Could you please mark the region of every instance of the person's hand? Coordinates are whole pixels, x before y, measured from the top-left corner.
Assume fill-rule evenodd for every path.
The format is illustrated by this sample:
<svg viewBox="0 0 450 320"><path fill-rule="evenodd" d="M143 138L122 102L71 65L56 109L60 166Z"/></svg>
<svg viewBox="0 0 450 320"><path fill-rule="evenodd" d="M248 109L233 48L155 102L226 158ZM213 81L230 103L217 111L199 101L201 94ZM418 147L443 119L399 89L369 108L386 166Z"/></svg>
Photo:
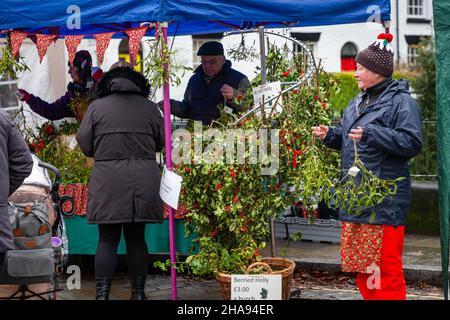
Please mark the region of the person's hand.
<svg viewBox="0 0 450 320"><path fill-rule="evenodd" d="M326 137L327 133L328 135L329 127L324 125L319 125L321 126L316 126L312 127L312 132L313 136L317 137L321 140L322 140Z"/></svg>
<svg viewBox="0 0 450 320"><path fill-rule="evenodd" d="M86 89L86 88L81 84L77 82L69 82L67 86L67 90L73 93L81 93L87 90Z"/></svg>
<svg viewBox="0 0 450 320"><path fill-rule="evenodd" d="M361 139L363 134L363 128L359 127L356 128L358 129L351 129L350 133L348 134L349 138L353 140L357 140L357 141Z"/></svg>
<svg viewBox="0 0 450 320"><path fill-rule="evenodd" d="M229 100L233 99L234 95L234 88L226 84L225 84L221 87L220 91L224 97L228 100Z"/></svg>
<svg viewBox="0 0 450 320"><path fill-rule="evenodd" d="M17 98L21 101L27 102L29 100L30 96L30 95L27 91L22 89L18 89L16 93Z"/></svg>

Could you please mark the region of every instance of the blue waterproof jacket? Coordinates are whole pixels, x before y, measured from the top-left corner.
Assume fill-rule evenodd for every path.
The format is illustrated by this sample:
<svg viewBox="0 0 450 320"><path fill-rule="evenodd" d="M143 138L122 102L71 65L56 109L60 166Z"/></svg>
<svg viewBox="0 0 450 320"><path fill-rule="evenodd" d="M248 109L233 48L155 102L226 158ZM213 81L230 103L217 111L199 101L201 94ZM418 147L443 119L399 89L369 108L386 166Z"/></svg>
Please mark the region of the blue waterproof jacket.
<svg viewBox="0 0 450 320"><path fill-rule="evenodd" d="M396 226L405 224L410 204L410 177L408 161L420 152L422 144L421 129L421 113L418 104L410 95L407 82L403 80L393 81L377 98L366 106L360 114L357 107L362 102L362 93L352 100L343 115L340 127L331 127L327 135L323 141L327 146L341 151L341 163L342 175L346 174L354 161L354 143L348 136L350 130L359 127L363 128L363 137L357 144L357 151L361 160L367 168L383 179L393 179L404 176L406 179L398 182L398 190L395 196L388 197L379 205L374 208L376 216L374 224ZM340 220L356 223L369 224L371 208L365 208L359 216L351 215L340 209Z"/></svg>

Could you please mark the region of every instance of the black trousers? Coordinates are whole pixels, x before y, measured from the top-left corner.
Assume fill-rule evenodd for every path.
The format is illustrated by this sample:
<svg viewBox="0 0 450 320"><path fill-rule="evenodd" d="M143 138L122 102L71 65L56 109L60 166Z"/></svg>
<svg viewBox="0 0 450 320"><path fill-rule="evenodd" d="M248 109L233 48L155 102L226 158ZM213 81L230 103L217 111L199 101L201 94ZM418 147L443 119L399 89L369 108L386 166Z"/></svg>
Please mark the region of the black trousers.
<svg viewBox="0 0 450 320"><path fill-rule="evenodd" d="M126 224L99 224L99 239L95 259L95 273L96 277L103 277L112 278L115 273L117 262L117 249L121 236L123 230L127 253L127 260L129 272L132 276L144 276L147 274L148 262L148 250L145 238L145 223L128 223Z"/></svg>

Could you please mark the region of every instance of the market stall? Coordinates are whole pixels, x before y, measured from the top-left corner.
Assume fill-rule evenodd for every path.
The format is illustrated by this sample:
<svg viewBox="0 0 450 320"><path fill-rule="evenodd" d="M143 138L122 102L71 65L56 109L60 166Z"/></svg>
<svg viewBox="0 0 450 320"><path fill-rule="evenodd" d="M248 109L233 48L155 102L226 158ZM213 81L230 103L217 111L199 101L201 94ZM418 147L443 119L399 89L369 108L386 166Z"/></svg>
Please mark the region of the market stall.
<svg viewBox="0 0 450 320"><path fill-rule="evenodd" d="M367 8L377 6L379 22L388 21L390 12L390 1L383 0L377 1L313 1L249 1L237 5L228 2L180 1L172 1L163 5L159 2L149 1L113 1L106 4L92 4L88 1L70 10L62 2L49 5L24 2L22 6L5 1L1 5L4 13L0 19L0 29L12 39L13 53L18 54L21 42L26 36L34 38L39 51L40 58L44 57L47 48L55 39L65 37L69 54L74 53L81 37L97 39L99 59L101 61L102 51L112 37L129 37L130 53L132 57L137 53L140 41L144 35L152 35L162 29L165 38L169 35L179 35L224 32L236 29L251 29L262 25L266 27L303 26L366 22L373 18L373 12ZM148 229L150 248L167 234L168 226L170 247L161 247L162 252L170 249L172 259L175 253L175 238L183 238L176 226L173 211L170 207L168 213L169 220L157 231L153 227ZM78 246L86 253L91 250L96 238L95 232L82 222L81 218L76 219L71 227L68 223L69 241L76 244L77 238L84 241ZM166 130L167 167L171 169L171 136L169 110L169 85L166 81L164 87ZM254 21L243 21L242 18L251 16ZM90 249L84 249L83 244L91 243ZM81 24L77 25L77 18L81 18ZM177 242L178 249L184 245ZM448 221L448 216L443 215L443 219ZM66 15L61 15L61 12L70 12ZM167 25L158 22L169 21ZM85 12L83 7L90 7ZM87 236L80 236L84 231ZM24 19L17 19L18 15ZM445 170L441 176L446 175ZM443 237L445 243L445 233Z"/></svg>

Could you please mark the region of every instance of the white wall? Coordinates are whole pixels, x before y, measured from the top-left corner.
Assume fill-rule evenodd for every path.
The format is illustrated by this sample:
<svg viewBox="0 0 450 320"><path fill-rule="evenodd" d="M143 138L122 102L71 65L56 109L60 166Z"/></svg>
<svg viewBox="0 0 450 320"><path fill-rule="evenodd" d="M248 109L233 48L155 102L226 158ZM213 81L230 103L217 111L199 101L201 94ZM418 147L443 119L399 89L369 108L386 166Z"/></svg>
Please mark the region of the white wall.
<svg viewBox="0 0 450 320"><path fill-rule="evenodd" d="M35 44L27 38L23 43L20 49L20 56L24 58L30 70L18 75L18 87L27 91L32 94L38 96L45 101L52 102L64 95L66 91L66 87L65 74L68 73L66 60L64 58L64 53L65 49L64 40L58 40L49 46L46 54L40 64L39 58ZM32 123L41 124L47 120L38 116L30 110L26 103L22 103L26 115Z"/></svg>

